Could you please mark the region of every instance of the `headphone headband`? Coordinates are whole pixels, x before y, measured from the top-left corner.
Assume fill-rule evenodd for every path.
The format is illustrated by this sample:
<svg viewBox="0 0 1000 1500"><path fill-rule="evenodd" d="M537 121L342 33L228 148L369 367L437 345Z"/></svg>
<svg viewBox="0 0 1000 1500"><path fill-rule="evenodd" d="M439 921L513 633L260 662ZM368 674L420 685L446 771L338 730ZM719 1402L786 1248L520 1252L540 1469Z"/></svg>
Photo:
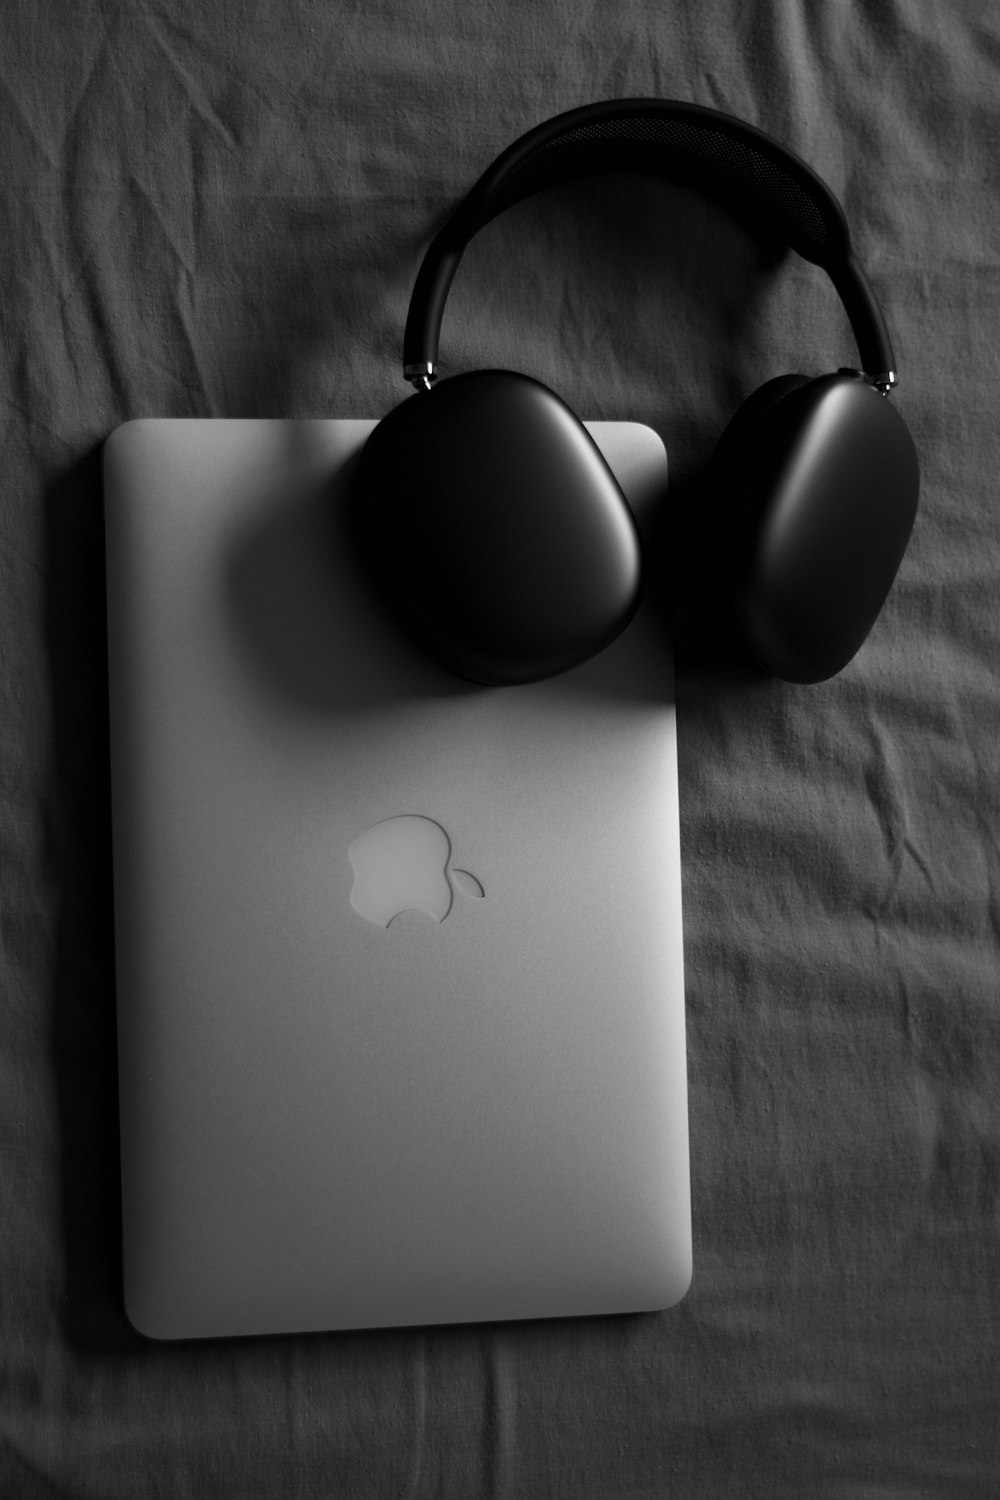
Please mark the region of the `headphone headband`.
<svg viewBox="0 0 1000 1500"><path fill-rule="evenodd" d="M887 330L871 288L852 251L846 218L833 193L802 159L761 130L722 112L683 102L641 98L598 102L559 115L532 129L507 148L485 172L427 250L413 290L404 337L404 373L409 380L426 385L433 379L443 312L450 285L469 240L491 219L531 194L562 181L600 174L640 174L665 176L709 192L725 202L767 214L794 251L826 270L842 301L857 342L862 368L883 391L895 384L894 359Z"/></svg>

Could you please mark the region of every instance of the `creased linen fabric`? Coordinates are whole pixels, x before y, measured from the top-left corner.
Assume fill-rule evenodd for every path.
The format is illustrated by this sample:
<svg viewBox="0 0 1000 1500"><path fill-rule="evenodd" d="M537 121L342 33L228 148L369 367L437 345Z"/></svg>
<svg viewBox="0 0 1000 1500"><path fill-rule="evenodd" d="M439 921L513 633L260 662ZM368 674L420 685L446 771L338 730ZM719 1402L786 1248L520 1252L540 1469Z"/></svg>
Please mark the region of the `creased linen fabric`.
<svg viewBox="0 0 1000 1500"><path fill-rule="evenodd" d="M979 0L665 5L370 3L90 3L69 7L7 0L0 25L0 1490L11 1497L562 1497L566 1498L994 1496L1000 1471L1000 652L997 399L1000 370L1000 14ZM811 690L744 678L709 661L690 617L678 613L678 691L695 1248L695 1284L681 1307L660 1316L163 1347L142 1344L123 1326L117 1303L116 1135L98 445L134 416L376 416L407 395L398 360L409 289L428 238L492 158L520 133L561 109L626 94L685 98L745 117L797 150L839 194L894 337L902 382L897 396L922 458L922 500L911 549L874 636L843 675ZM679 524L711 447L737 405L770 375L850 366L857 358L837 299L817 270L749 237L721 206L663 182L635 179L568 184L522 203L480 232L462 263L443 322L442 370L510 366L553 385L583 417L645 421L666 440Z"/></svg>

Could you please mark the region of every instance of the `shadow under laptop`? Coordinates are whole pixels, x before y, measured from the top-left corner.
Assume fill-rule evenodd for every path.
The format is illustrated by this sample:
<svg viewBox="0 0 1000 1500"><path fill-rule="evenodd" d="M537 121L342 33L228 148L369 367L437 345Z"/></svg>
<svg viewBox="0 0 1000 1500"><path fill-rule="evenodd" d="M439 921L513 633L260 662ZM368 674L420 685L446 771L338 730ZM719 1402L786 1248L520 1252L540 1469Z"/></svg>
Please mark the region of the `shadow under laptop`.
<svg viewBox="0 0 1000 1500"><path fill-rule="evenodd" d="M61 1308L64 1333L72 1344L96 1351L118 1351L144 1343L125 1319L121 1294L121 1211L113 923L104 542L101 506L101 449L98 445L49 488L45 505L47 560L46 628L55 741L55 793L49 815L50 850L59 891L51 1040L58 1095L61 1174L60 1199L66 1278Z"/></svg>

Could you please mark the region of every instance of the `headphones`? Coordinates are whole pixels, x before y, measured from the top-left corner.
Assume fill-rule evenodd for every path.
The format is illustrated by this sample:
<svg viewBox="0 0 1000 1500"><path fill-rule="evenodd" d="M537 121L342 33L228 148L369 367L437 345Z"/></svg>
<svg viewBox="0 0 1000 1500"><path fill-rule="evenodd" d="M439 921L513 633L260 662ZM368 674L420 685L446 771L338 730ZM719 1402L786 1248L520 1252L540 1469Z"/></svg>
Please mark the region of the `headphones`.
<svg viewBox="0 0 1000 1500"><path fill-rule="evenodd" d="M711 543L706 565L715 596L759 666L784 680L806 683L827 679L849 663L873 626L903 557L915 515L919 485L918 458L906 425L887 398L897 379L889 335L872 290L852 250L846 218L831 191L799 157L753 126L715 110L680 102L640 98L596 103L561 114L523 135L488 168L427 250L414 286L404 336L404 374L417 391L378 423L362 451L354 522L363 555L381 593L406 629L452 670L477 683L503 685L536 681L571 668L607 646L627 625L639 603L644 571L639 535L619 484L581 422L555 392L526 375L494 370L459 374L435 384L438 341L447 294L467 243L489 220L534 192L567 179L610 173L660 174L711 194L777 229L790 247L825 270L843 303L859 352L859 367L811 378L798 373L771 379L749 397L726 428L707 469L702 498Z"/></svg>

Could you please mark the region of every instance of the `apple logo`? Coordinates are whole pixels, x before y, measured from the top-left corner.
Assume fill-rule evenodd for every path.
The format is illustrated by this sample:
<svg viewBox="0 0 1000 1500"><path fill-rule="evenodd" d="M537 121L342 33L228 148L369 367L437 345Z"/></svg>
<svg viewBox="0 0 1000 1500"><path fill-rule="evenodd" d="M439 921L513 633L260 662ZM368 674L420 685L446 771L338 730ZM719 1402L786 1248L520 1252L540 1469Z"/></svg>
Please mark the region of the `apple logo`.
<svg viewBox="0 0 1000 1500"><path fill-rule="evenodd" d="M351 906L369 922L385 928L404 911L419 910L440 924L451 911L455 889L480 900L485 893L480 881L468 871L448 868L451 855L451 840L442 826L430 818L410 814L391 817L368 828L351 843L348 852L355 878L350 897Z"/></svg>

